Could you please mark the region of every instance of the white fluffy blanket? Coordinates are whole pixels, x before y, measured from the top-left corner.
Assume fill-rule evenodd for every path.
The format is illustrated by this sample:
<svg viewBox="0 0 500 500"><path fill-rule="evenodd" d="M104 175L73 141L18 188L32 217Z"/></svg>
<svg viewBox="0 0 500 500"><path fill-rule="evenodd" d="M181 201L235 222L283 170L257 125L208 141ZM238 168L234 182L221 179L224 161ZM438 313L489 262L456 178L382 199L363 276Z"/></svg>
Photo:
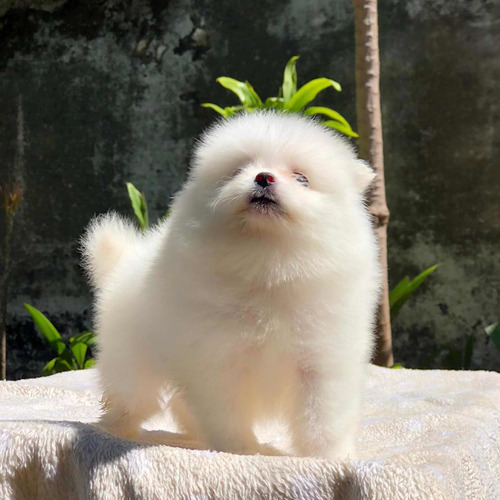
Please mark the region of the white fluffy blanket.
<svg viewBox="0 0 500 500"><path fill-rule="evenodd" d="M122 440L105 433L91 424L97 420L99 395L93 370L65 373L45 378L0 383L0 499L35 499L232 499L273 498L296 499L472 499L500 500L500 373L394 370L371 367L360 442L360 458L342 463L329 463L321 460L286 457L241 456L202 450L189 450ZM286 449L286 437L280 427L261 429L260 437ZM175 431L170 420L148 422L148 428Z"/></svg>

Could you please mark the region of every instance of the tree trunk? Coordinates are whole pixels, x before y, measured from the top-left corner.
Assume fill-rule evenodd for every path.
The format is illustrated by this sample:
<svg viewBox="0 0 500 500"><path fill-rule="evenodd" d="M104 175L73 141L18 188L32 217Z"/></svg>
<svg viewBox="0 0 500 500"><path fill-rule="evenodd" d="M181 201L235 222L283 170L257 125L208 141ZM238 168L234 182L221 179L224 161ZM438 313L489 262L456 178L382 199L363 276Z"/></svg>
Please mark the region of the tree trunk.
<svg viewBox="0 0 500 500"><path fill-rule="evenodd" d="M353 0L355 31L355 62L357 126L359 135L359 156L368 161L377 175L369 194L370 212L373 218L374 228L379 243L379 255L382 271L383 286L377 315L376 350L373 362L384 367L393 365L392 341L388 292L387 251L387 226L389 218L389 212L386 202L384 176L382 129L379 84L380 76L378 36L377 0Z"/></svg>
<svg viewBox="0 0 500 500"><path fill-rule="evenodd" d="M24 192L25 148L25 135L23 102L22 95L18 95L17 118L17 148L14 166L14 182L10 187L6 182L0 191L5 213L5 235L3 239L3 261L1 264L0 271L3 267L3 272L0 276L0 379L6 379L7 324L7 308L9 293L9 282L11 266L11 241L13 233L15 215Z"/></svg>
<svg viewBox="0 0 500 500"><path fill-rule="evenodd" d="M5 217L6 230L4 239L3 258L3 274L0 286L0 380L6 380L6 338L7 316L7 307L10 269L10 245L13 227L14 217L10 213L6 212Z"/></svg>

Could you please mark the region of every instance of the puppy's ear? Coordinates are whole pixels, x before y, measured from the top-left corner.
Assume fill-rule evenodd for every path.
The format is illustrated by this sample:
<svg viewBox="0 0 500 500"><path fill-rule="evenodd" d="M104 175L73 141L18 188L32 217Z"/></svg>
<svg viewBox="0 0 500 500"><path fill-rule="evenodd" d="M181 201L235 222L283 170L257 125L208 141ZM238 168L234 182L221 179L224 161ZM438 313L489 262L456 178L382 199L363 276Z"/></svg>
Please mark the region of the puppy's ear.
<svg viewBox="0 0 500 500"><path fill-rule="evenodd" d="M355 184L361 194L367 189L376 176L373 170L366 161L357 159L354 163L353 167L354 171L354 178Z"/></svg>

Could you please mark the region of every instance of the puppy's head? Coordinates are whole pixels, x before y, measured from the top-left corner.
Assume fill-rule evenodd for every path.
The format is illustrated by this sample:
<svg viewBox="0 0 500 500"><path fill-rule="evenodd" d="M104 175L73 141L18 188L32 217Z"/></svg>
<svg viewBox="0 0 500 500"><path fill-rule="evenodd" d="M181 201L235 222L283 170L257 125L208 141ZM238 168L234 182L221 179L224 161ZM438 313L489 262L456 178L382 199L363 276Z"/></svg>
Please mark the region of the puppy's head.
<svg viewBox="0 0 500 500"><path fill-rule="evenodd" d="M294 237L329 227L334 228L344 215L346 207L360 204L362 194L375 175L364 162L357 160L351 146L346 141L313 120L298 116L264 112L244 115L218 123L205 134L197 148L189 183L194 190L193 196L202 204L207 215L207 225L212 223L229 231L267 233L272 236L293 233Z"/></svg>

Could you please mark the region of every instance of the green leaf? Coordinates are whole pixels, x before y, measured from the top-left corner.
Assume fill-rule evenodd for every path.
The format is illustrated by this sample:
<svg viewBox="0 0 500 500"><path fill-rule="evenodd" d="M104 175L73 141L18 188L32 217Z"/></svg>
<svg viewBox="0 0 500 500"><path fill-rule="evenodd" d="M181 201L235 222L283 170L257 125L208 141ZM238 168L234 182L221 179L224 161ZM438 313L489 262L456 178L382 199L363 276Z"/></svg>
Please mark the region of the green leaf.
<svg viewBox="0 0 500 500"><path fill-rule="evenodd" d="M389 303L391 308L408 292L410 285L410 280L408 276L406 276L399 282L389 294Z"/></svg>
<svg viewBox="0 0 500 500"><path fill-rule="evenodd" d="M392 319L397 316L397 315L412 293L409 290L407 293L403 295L401 299L395 303L391 308L390 306L390 315L391 319Z"/></svg>
<svg viewBox="0 0 500 500"><path fill-rule="evenodd" d="M285 105L289 102L292 97L297 91L297 81L296 62L299 58L299 56L295 56L290 59L286 65L284 72L282 88L282 92L283 98Z"/></svg>
<svg viewBox="0 0 500 500"><path fill-rule="evenodd" d="M423 282L440 264L433 265L421 273L411 281L406 276L389 294L389 301L391 318L394 318L402 307L413 293Z"/></svg>
<svg viewBox="0 0 500 500"><path fill-rule="evenodd" d="M339 92L341 88L339 83L333 80L326 78L319 78L310 81L302 86L292 97L289 102L285 105L285 109L294 112L299 112L311 101L316 97L318 93L327 88L332 87Z"/></svg>
<svg viewBox="0 0 500 500"><path fill-rule="evenodd" d="M236 112L245 108L242 106L234 106L230 107L222 108L217 105L210 103L204 103L200 105L206 108L210 108L214 110L218 113L222 115L223 117L227 118L236 114Z"/></svg>
<svg viewBox="0 0 500 500"><path fill-rule="evenodd" d="M74 364L71 364L64 360L59 357L56 357L47 363L42 370L42 376L52 375L53 374L73 370L74 368Z"/></svg>
<svg viewBox="0 0 500 500"><path fill-rule="evenodd" d="M330 108L319 106L307 107L303 112L304 115L318 115L318 114L327 116L332 119L342 123L348 127L351 128L349 124L345 118L339 113Z"/></svg>
<svg viewBox="0 0 500 500"><path fill-rule="evenodd" d="M249 82L242 82L232 78L228 77L220 77L215 80L225 88L235 93L244 107L258 108L262 108L262 101Z"/></svg>
<svg viewBox="0 0 500 500"><path fill-rule="evenodd" d="M65 347L62 353L60 354L59 359L64 361L70 365L74 367L70 369L74 369L76 366L74 358L70 349L65 344L64 348Z"/></svg>
<svg viewBox="0 0 500 500"><path fill-rule="evenodd" d="M324 121L323 125L333 128L348 136L353 137L360 137L352 128L345 118L341 114L334 110L330 108L318 106L314 106L312 107L306 108L303 112L304 115L324 115L329 117L333 119L333 121Z"/></svg>
<svg viewBox="0 0 500 500"><path fill-rule="evenodd" d="M96 336L94 332L92 331L88 331L79 334L71 338L70 339L70 346L74 343L80 342L83 343L89 347L93 346L95 344L96 340Z"/></svg>
<svg viewBox="0 0 500 500"><path fill-rule="evenodd" d="M73 361L72 363L71 363L59 357L60 358L56 358L54 369L55 373L57 373L74 370L76 367Z"/></svg>
<svg viewBox="0 0 500 500"><path fill-rule="evenodd" d="M279 97L268 97L262 106L266 109L283 109L284 105L284 101L283 98Z"/></svg>
<svg viewBox="0 0 500 500"><path fill-rule="evenodd" d="M135 214L139 222L141 229L146 230L149 226L149 220L147 206L146 201L144 197L135 187L132 183L128 182L126 184L130 200Z"/></svg>
<svg viewBox="0 0 500 500"><path fill-rule="evenodd" d="M470 334L467 339L464 350L463 367L467 371L470 367L473 352L474 340L474 335Z"/></svg>
<svg viewBox="0 0 500 500"><path fill-rule="evenodd" d="M245 110L252 109L250 108L246 108L243 106L240 105L236 106L226 107L225 110L227 114L228 117L236 115L236 113L240 111Z"/></svg>
<svg viewBox="0 0 500 500"><path fill-rule="evenodd" d="M389 368L394 369L401 369L405 367L402 364L398 363L394 364Z"/></svg>
<svg viewBox="0 0 500 500"><path fill-rule="evenodd" d="M93 367L95 363L94 359L89 359L85 362L84 367L84 369L92 368Z"/></svg>
<svg viewBox="0 0 500 500"><path fill-rule="evenodd" d="M57 330L47 317L37 309L30 305L26 303L24 303L25 308L27 309L31 316L35 324L39 330L47 340L51 346L55 349L60 356L66 348L61 336Z"/></svg>
<svg viewBox="0 0 500 500"><path fill-rule="evenodd" d="M490 337L496 348L500 350L500 323L497 322L490 325L485 328L486 333Z"/></svg>
<svg viewBox="0 0 500 500"><path fill-rule="evenodd" d="M439 266L439 264L437 264L430 267L421 273L411 281L410 285L412 290L412 292L416 290L430 274L436 270Z"/></svg>
<svg viewBox="0 0 500 500"><path fill-rule="evenodd" d="M67 358L70 359L69 352L67 346L63 340L62 339L60 340L56 340L49 342L52 348L56 351L60 358L62 356L64 357L66 352L68 351L68 355Z"/></svg>
<svg viewBox="0 0 500 500"><path fill-rule="evenodd" d="M233 116L239 111L245 109L245 107L243 106L234 106L223 108L222 108L217 105L210 103L205 103L201 104L201 106L206 108L210 108L214 110L220 114L225 118L227 118L231 116Z"/></svg>
<svg viewBox="0 0 500 500"><path fill-rule="evenodd" d="M443 357L442 362L443 367L448 370L458 370L462 369L462 352L458 349L452 349Z"/></svg>
<svg viewBox="0 0 500 500"><path fill-rule="evenodd" d="M209 108L212 109L224 117L226 117L228 116L226 110L215 104L211 103L202 103L201 106L205 108Z"/></svg>
<svg viewBox="0 0 500 500"><path fill-rule="evenodd" d="M43 375L41 376L46 376L51 375L55 373L55 371L54 367L56 362L59 358L54 358L46 364L42 370L41 374Z"/></svg>
<svg viewBox="0 0 500 500"><path fill-rule="evenodd" d="M355 132L352 130L350 126L347 126L340 122L332 120L328 120L330 121L326 121L322 122L323 125L334 129L348 136L356 138L360 136Z"/></svg>
<svg viewBox="0 0 500 500"><path fill-rule="evenodd" d="M76 342L72 344L70 348L72 352L74 358L76 362L78 368L82 369L84 365L85 360L85 356L88 348L87 345L82 342Z"/></svg>

